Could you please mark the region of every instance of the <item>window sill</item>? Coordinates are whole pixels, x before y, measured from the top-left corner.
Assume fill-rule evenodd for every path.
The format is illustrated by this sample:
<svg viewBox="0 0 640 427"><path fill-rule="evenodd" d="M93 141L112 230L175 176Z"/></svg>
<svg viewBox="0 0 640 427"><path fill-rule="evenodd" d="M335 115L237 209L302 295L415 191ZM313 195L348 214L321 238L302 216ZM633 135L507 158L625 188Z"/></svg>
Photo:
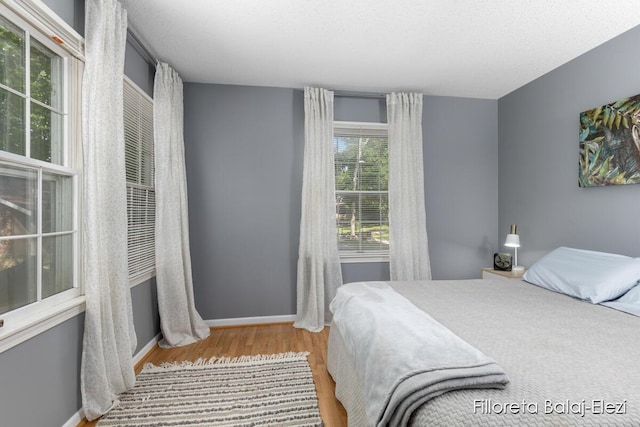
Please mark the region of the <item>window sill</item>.
<svg viewBox="0 0 640 427"><path fill-rule="evenodd" d="M352 263L389 263L389 254L340 254L340 260L341 264Z"/></svg>
<svg viewBox="0 0 640 427"><path fill-rule="evenodd" d="M85 296L79 296L77 297L42 311L36 318L31 317L28 321L17 323L11 325L6 323L0 330L0 353L5 351L43 332L67 320L80 314L85 311Z"/></svg>
<svg viewBox="0 0 640 427"><path fill-rule="evenodd" d="M30 316L28 320L18 321L12 324L6 321L4 322L4 326L0 328L0 353L10 349L31 338L50 329L63 322L84 312L85 310L85 296L81 295L41 311L35 316ZM140 277L130 283L130 289L149 280L155 277L155 269L154 271Z"/></svg>

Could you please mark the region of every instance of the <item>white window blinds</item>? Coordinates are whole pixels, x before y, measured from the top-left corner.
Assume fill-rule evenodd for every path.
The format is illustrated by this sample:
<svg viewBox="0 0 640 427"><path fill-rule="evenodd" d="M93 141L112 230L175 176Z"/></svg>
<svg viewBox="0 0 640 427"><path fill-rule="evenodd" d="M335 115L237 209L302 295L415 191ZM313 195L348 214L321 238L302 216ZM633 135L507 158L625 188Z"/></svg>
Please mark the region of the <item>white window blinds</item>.
<svg viewBox="0 0 640 427"><path fill-rule="evenodd" d="M356 256L382 254L388 253L389 220L388 215L388 164L387 125L376 123L360 123L334 122L334 146L336 201L336 216L338 232L338 247L342 257L352 255Z"/></svg>
<svg viewBox="0 0 640 427"><path fill-rule="evenodd" d="M154 172L153 100L144 93L130 80L125 78L124 87L124 120L127 191L128 237L128 268L130 283L134 285L151 277L155 274L155 197Z"/></svg>

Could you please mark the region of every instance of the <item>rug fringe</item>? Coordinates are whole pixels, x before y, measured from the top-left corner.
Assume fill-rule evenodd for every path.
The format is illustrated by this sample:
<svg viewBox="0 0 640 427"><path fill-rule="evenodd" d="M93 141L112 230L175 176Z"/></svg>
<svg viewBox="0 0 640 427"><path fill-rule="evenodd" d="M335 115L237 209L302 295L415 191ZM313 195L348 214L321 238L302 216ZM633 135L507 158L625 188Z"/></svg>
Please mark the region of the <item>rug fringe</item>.
<svg viewBox="0 0 640 427"><path fill-rule="evenodd" d="M203 366L212 365L241 364L250 364L258 362L271 361L275 361L287 359L292 359L305 358L311 353L307 351L301 352L289 352L274 354L247 355L232 357L218 357L214 356L208 359L204 358L200 358L195 361L169 362L164 362L159 365L155 365L151 363L145 363L141 372L150 372L162 370L173 369L195 368Z"/></svg>

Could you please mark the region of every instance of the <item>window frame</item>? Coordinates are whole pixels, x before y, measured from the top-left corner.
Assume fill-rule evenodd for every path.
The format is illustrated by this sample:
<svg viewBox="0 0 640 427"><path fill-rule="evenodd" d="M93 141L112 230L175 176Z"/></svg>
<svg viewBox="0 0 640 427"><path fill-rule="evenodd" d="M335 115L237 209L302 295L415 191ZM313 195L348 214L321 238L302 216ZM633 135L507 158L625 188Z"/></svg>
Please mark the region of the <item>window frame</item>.
<svg viewBox="0 0 640 427"><path fill-rule="evenodd" d="M342 263L374 263L389 262L389 249L380 251L370 250L362 252L338 250L340 261ZM332 146L334 143L333 139L336 137L336 130L346 130L355 133L362 130L370 130L374 133L384 132L388 143L388 123L370 122L340 121L333 121L333 131ZM337 190L334 183L334 192L337 193ZM336 242L338 237L336 233ZM388 188L387 193L388 196Z"/></svg>
<svg viewBox="0 0 640 427"><path fill-rule="evenodd" d="M13 166L36 169L38 173L38 211L42 208L42 192L43 174L49 173L72 177L72 230L59 233L38 231L38 241L48 236L63 235L73 235L73 287L69 289L7 312L0 315L0 353L9 349L84 311L84 289L82 281L82 240L80 223L81 213L81 172L82 162L81 139L81 78L84 65L81 51L84 43L83 38L42 3L29 0L12 0L0 4L0 14L13 24L25 31L25 39L32 38L62 58L63 85L62 102L62 140L63 148L62 161L60 165L0 150L0 162ZM25 131L29 130L30 122L28 107L25 111ZM23 97L27 105L32 101L27 88ZM29 74L25 68L26 85L31 85ZM54 112L60 110L51 106L47 108ZM25 62L29 60L29 53L25 54ZM38 299L41 295L41 290L37 289ZM41 259L38 263L38 268L42 267ZM62 44L53 38L58 37Z"/></svg>

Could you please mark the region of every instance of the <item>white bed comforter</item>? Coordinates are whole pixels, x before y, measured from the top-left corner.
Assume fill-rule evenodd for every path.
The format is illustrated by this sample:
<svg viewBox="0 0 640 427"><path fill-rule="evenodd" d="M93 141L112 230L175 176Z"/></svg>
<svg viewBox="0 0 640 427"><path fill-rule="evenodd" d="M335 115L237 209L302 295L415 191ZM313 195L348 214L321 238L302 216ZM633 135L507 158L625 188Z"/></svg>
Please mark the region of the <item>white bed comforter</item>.
<svg viewBox="0 0 640 427"><path fill-rule="evenodd" d="M345 339L345 344L353 359L354 367L365 395L367 420L369 425L406 425L413 411L425 402L441 394L452 390L476 388L504 388L509 381L507 375L496 362L457 336L383 282L362 282L342 285L331 305L334 324Z"/></svg>

